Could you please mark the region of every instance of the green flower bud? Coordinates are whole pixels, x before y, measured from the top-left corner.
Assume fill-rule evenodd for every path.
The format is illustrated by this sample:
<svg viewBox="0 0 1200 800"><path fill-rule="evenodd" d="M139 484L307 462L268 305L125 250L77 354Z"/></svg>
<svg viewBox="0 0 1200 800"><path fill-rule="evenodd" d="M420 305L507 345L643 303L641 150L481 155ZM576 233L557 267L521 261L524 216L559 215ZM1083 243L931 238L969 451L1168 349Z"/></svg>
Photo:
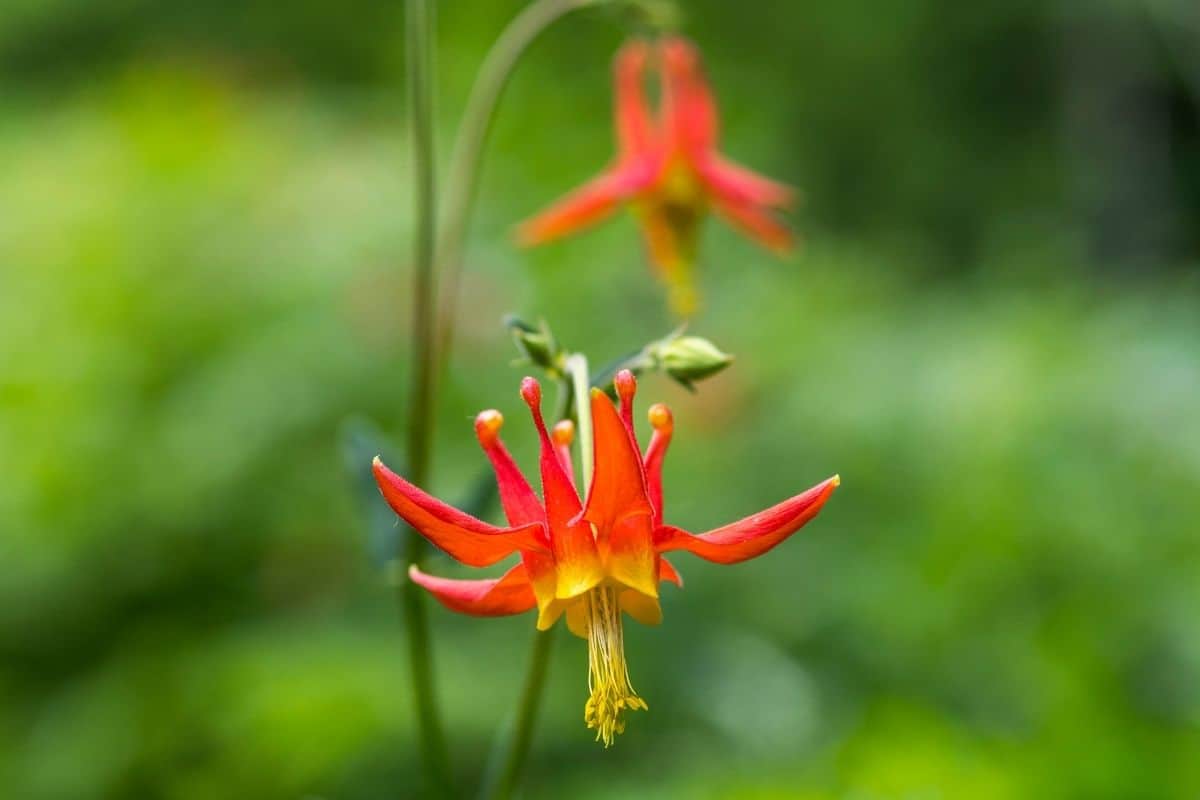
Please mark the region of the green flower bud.
<svg viewBox="0 0 1200 800"><path fill-rule="evenodd" d="M668 375L686 387L691 388L692 383L714 375L732 363L734 357L721 351L710 341L701 337L680 335L669 338L658 344L653 351L653 356Z"/></svg>
<svg viewBox="0 0 1200 800"><path fill-rule="evenodd" d="M522 356L529 362L553 374L560 373L563 355L552 333L544 321L537 327L511 315L505 318L505 325L510 329L515 343Z"/></svg>

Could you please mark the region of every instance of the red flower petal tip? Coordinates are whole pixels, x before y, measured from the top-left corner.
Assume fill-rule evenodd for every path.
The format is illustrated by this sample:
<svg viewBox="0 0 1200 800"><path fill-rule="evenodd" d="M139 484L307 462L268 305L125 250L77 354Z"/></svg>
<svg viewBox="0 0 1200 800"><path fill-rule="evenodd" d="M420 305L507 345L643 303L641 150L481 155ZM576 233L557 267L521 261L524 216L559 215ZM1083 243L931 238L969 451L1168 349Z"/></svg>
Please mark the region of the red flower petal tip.
<svg viewBox="0 0 1200 800"><path fill-rule="evenodd" d="M624 44L618 51L614 61L614 70L618 77L622 77L639 80L649 61L650 53L650 47L646 41L639 39L633 39Z"/></svg>
<svg viewBox="0 0 1200 800"><path fill-rule="evenodd" d="M555 424L552 431L552 439L554 443L559 446L569 446L573 443L575 434L575 428L574 424L571 420L565 419Z"/></svg>
<svg viewBox="0 0 1200 800"><path fill-rule="evenodd" d="M542 396L540 384L535 378L527 376L522 380L520 388L520 394L525 403L532 409L540 406Z"/></svg>
<svg viewBox="0 0 1200 800"><path fill-rule="evenodd" d="M631 402L637 390L637 382L635 377L631 371L627 369L622 369L616 375L614 379L614 385L617 393L622 403Z"/></svg>
<svg viewBox="0 0 1200 800"><path fill-rule="evenodd" d="M475 420L475 431L480 444L486 449L494 446L497 440L499 432L504 423L504 419L501 413L494 409L489 409L479 413Z"/></svg>
<svg viewBox="0 0 1200 800"><path fill-rule="evenodd" d="M673 416L671 411L665 404L657 403L650 407L647 414L649 422L654 430L669 434L673 431Z"/></svg>
<svg viewBox="0 0 1200 800"><path fill-rule="evenodd" d="M670 70L676 70L681 73L689 73L699 67L699 56L695 47L681 37L675 36L662 38L660 45L660 50L664 66Z"/></svg>

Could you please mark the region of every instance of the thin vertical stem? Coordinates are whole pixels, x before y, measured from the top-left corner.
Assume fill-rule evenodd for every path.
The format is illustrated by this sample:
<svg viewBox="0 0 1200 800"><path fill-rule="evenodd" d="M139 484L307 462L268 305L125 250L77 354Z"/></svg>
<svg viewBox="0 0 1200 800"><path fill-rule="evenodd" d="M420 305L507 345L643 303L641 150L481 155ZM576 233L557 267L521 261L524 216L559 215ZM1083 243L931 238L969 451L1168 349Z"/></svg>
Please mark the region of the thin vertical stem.
<svg viewBox="0 0 1200 800"><path fill-rule="evenodd" d="M593 430L590 406L590 383L587 359L582 353L574 353L566 359L566 369L570 375L573 386L578 424L578 439L580 443L582 485L584 494L591 485L594 455Z"/></svg>
<svg viewBox="0 0 1200 800"><path fill-rule="evenodd" d="M415 182L414 213L415 223L412 352L412 373L408 422L408 464L410 481L427 486L431 459L431 438L434 425L435 363L435 212L436 208L433 121L433 13L430 0L406 0L406 35L408 62L408 93ZM453 796L446 742L436 701L429 626L423 591L409 580L402 583L400 600L407 631L411 678L422 757L430 789L439 796ZM420 536L409 535L405 554L408 564L420 563L425 545Z"/></svg>
<svg viewBox="0 0 1200 800"><path fill-rule="evenodd" d="M473 206L483 150L498 101L520 57L543 30L570 11L606 0L535 0L511 22L488 53L470 97L452 158L445 219L440 238L436 235L433 131L432 26L431 0L406 0L409 99L415 174L415 272L413 296L413 366L408 426L409 480L419 485L429 485L438 369L449 358L467 222ZM432 788L444 797L454 795L445 739L435 699L429 626L422 592L410 581L402 583L401 602L407 626L414 697L423 756ZM549 653L550 634L541 634L535 638L529 676L522 697L514 741L501 781L509 794L516 785L531 738ZM578 403L584 486L590 485L592 466L592 441L586 360L579 356L582 367L575 376L575 396L583 401ZM425 545L419 536L409 536L405 554L409 564L420 563ZM435 265L444 269L446 286L440 305L435 302Z"/></svg>
<svg viewBox="0 0 1200 800"><path fill-rule="evenodd" d="M502 766L493 783L484 787L481 796L485 800L506 800L511 797L519 784L532 741L534 727L539 710L554 639L555 628L545 631L536 631L533 639L528 670L525 679L508 745L508 750Z"/></svg>
<svg viewBox="0 0 1200 800"><path fill-rule="evenodd" d="M522 55L544 30L569 12L597 4L606 0L535 0L515 17L496 40L486 56L470 94L452 153L445 197L445 208L438 248L440 269L444 277L444 287L439 310L438 349L440 362L444 364L452 350L455 312L458 300L463 252L469 218L474 205L483 153L499 101Z"/></svg>
<svg viewBox="0 0 1200 800"><path fill-rule="evenodd" d="M436 205L432 108L432 16L429 0L407 0L409 98L415 194L414 211L415 230L413 304L411 400L408 433L410 479L423 486L430 466L430 449L433 415L434 376L435 228L435 209Z"/></svg>

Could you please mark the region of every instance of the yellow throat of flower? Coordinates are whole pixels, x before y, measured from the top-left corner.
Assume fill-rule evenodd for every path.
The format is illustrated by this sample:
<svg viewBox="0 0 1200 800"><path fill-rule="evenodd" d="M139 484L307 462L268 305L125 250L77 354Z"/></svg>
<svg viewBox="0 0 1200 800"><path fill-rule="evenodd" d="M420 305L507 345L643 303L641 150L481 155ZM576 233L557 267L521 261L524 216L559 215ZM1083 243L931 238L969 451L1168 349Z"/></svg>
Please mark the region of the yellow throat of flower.
<svg viewBox="0 0 1200 800"><path fill-rule="evenodd" d="M696 312L699 302L693 276L702 224L708 212L709 198L693 167L676 156L664 167L656 186L644 194L635 204L635 209L641 220L651 260L668 289L671 309L678 317L687 318Z"/></svg>
<svg viewBox="0 0 1200 800"><path fill-rule="evenodd" d="M580 602L585 604L587 619L589 666L588 684L590 695L585 707L585 720L588 727L597 729L596 741L603 741L606 748L612 744L616 734L624 732L625 725L622 715L625 710L647 709L646 703L637 695L630 682L625 659L621 613L615 588L600 586L589 591Z"/></svg>

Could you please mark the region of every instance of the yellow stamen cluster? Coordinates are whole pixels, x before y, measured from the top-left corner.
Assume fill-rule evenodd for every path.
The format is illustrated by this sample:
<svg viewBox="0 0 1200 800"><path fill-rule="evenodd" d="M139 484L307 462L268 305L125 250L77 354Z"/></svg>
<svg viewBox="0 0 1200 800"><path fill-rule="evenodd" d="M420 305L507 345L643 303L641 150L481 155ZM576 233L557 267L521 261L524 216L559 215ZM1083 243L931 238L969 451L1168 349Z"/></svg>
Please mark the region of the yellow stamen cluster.
<svg viewBox="0 0 1200 800"><path fill-rule="evenodd" d="M616 734L624 733L625 723L621 717L625 710L647 709L646 703L638 696L630 683L624 653L622 619L615 588L600 586L588 592L582 602L586 603L589 656L589 670L588 683L590 695L585 707L585 720L588 728L597 728L597 741L603 741L606 748L612 744Z"/></svg>

